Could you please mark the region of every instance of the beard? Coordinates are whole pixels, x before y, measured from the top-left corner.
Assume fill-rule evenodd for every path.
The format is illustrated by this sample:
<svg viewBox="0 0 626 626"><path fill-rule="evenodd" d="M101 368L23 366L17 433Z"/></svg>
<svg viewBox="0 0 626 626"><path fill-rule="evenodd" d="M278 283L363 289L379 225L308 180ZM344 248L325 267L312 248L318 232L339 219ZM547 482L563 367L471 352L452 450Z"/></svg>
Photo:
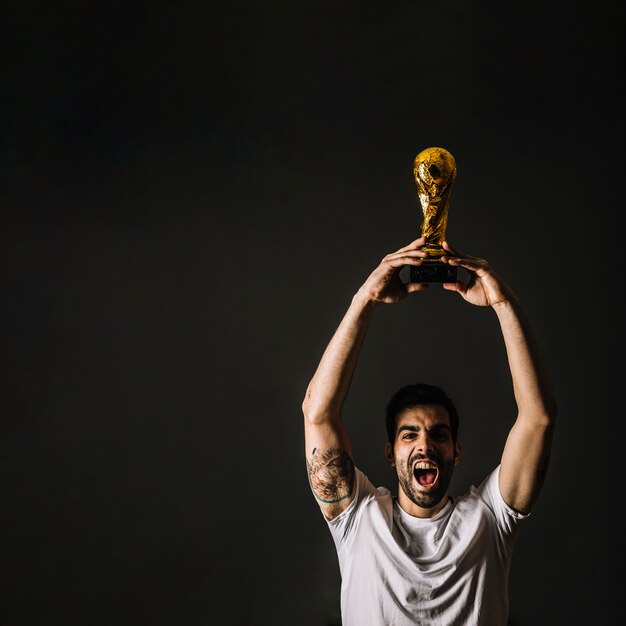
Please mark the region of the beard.
<svg viewBox="0 0 626 626"><path fill-rule="evenodd" d="M416 482L412 469L416 461L425 458L421 455L412 457L406 463L400 462L394 458L399 485L405 494L413 503L422 508L428 509L438 505L446 494L451 481L454 468L453 462L443 463L438 457L430 456L431 460L436 461L438 466L438 475L436 488L424 493L417 489Z"/></svg>

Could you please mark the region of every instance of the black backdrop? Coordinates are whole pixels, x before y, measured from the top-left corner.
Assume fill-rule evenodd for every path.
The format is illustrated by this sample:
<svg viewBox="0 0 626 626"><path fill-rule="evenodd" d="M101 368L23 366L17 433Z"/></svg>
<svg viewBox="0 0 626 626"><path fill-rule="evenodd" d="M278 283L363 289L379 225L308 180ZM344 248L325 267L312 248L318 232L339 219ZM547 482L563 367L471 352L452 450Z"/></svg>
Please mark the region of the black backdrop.
<svg viewBox="0 0 626 626"><path fill-rule="evenodd" d="M616 220L622 207L623 10L617 1L565 2L370 1L181 3L32 2L5 7L2 22L2 348L1 461L2 499L0 622L3 626L193 626L204 624L315 626L338 624L339 574L332 540L308 489L303 456L301 400L321 353L352 295L383 255L416 238L421 217L411 175L412 158L424 147L440 145L452 151L460 168L451 203L448 239L462 249L490 259L522 298L545 354L559 396L560 416L547 485L519 540L511 576L512 625L613 624L624 597L617 582L623 551L622 526L615 512L622 486L623 388L620 239ZM399 385L420 379L445 385L459 406L464 457L452 485L455 493L476 482L495 464L515 410L496 316L437 288L379 312L371 327L345 409L358 463L375 483L394 486L384 460L383 407Z"/></svg>

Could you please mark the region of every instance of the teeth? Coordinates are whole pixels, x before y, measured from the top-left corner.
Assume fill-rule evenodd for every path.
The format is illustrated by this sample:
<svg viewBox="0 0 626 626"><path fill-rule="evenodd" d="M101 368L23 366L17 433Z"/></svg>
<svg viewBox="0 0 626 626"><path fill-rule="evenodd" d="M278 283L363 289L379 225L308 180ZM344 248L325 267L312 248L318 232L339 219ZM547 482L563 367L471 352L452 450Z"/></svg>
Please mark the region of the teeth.
<svg viewBox="0 0 626 626"><path fill-rule="evenodd" d="M420 461L416 463L415 468L415 469L419 469L423 470L428 469L436 469L436 467L433 463L426 461Z"/></svg>

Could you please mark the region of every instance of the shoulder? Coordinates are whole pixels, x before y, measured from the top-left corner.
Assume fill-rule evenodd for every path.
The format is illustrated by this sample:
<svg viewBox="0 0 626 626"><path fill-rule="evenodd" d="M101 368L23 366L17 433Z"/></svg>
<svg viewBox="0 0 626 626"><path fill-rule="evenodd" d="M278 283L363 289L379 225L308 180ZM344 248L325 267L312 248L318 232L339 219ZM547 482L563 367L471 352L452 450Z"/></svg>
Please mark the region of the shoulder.
<svg viewBox="0 0 626 626"><path fill-rule="evenodd" d="M528 516L520 513L511 508L503 499L499 486L499 474L500 464L490 472L478 486L472 485L464 495L458 498L456 505L457 510L469 514L473 512L478 515L492 519L504 534L509 534Z"/></svg>
<svg viewBox="0 0 626 626"><path fill-rule="evenodd" d="M381 518L387 526L393 518L393 499L390 491L386 487L373 485L369 479L359 468L355 467L354 492L354 497L349 506L333 519L327 522L333 533L343 542L361 526L363 518Z"/></svg>
<svg viewBox="0 0 626 626"><path fill-rule="evenodd" d="M374 506L383 506L381 507L393 506L393 501L390 490L383 486L375 486L361 469L354 467L354 498L348 507L337 517L348 515L356 510Z"/></svg>

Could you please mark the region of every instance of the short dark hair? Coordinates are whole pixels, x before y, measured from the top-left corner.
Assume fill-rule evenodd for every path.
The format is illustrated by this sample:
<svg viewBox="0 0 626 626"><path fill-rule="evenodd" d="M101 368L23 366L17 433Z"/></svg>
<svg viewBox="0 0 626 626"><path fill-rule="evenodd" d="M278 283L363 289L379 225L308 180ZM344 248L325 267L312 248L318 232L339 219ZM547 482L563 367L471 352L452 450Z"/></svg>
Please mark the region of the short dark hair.
<svg viewBox="0 0 626 626"><path fill-rule="evenodd" d="M459 422L457 410L453 402L440 386L418 383L404 386L394 393L389 402L386 409L386 426L389 443L393 446L395 438L396 423L397 417L404 409L424 405L441 405L448 411L453 442L457 442Z"/></svg>

